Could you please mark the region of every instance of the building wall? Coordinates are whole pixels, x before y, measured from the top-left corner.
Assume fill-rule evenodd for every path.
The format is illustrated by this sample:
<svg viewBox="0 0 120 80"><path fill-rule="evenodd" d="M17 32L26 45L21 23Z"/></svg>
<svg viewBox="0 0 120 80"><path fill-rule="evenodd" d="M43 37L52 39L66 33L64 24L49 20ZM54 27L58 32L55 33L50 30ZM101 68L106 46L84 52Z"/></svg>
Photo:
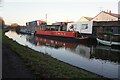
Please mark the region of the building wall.
<svg viewBox="0 0 120 80"><path fill-rule="evenodd" d="M100 26L102 27L94 27L94 32L96 33L93 33L97 35L97 33L108 32L110 32L114 34L120 34L120 28L118 27L113 27L115 26L111 27L104 27Z"/></svg>
<svg viewBox="0 0 120 80"><path fill-rule="evenodd" d="M92 19L92 21L117 21L119 19L115 17L110 15L103 12L101 12L101 13L97 15L97 16Z"/></svg>

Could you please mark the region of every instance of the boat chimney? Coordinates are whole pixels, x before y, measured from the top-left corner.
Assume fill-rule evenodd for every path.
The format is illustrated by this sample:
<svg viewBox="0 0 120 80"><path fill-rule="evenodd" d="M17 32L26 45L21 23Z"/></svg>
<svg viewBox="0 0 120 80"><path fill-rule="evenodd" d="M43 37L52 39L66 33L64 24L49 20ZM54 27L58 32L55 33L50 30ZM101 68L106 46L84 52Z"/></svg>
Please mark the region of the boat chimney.
<svg viewBox="0 0 120 80"><path fill-rule="evenodd" d="M47 12L45 16L46 18L46 25L47 23Z"/></svg>
<svg viewBox="0 0 120 80"><path fill-rule="evenodd" d="M107 11L108 13L108 10Z"/></svg>
<svg viewBox="0 0 120 80"><path fill-rule="evenodd" d="M111 10L109 12L111 15Z"/></svg>

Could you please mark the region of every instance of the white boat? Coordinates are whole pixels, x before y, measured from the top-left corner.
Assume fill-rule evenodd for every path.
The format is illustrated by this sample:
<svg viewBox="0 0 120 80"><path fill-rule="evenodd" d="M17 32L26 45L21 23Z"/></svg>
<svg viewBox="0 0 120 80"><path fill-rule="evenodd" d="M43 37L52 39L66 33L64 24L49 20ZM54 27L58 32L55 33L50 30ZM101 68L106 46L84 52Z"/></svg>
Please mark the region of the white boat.
<svg viewBox="0 0 120 80"><path fill-rule="evenodd" d="M116 46L120 46L120 42L108 41L99 39L98 37L97 39L98 43L100 43L104 45L110 46L115 45Z"/></svg>

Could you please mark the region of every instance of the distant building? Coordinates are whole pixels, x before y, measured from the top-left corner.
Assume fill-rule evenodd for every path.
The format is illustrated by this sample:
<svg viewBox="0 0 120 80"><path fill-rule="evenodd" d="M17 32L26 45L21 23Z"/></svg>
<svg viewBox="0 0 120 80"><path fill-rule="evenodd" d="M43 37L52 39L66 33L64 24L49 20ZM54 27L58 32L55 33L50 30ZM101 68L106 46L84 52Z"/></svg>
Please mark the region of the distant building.
<svg viewBox="0 0 120 80"><path fill-rule="evenodd" d="M90 21L94 18L90 17L83 17L85 16L81 17L78 21L79 22L86 21Z"/></svg>

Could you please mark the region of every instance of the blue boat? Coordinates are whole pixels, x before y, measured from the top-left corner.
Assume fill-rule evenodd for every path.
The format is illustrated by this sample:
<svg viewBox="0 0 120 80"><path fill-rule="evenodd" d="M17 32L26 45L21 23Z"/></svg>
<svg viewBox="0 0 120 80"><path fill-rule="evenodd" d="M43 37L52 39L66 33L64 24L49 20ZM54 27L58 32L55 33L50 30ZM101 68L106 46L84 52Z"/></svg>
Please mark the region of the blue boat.
<svg viewBox="0 0 120 80"><path fill-rule="evenodd" d="M32 35L35 34L35 30L25 29L20 29L20 33L28 34Z"/></svg>

